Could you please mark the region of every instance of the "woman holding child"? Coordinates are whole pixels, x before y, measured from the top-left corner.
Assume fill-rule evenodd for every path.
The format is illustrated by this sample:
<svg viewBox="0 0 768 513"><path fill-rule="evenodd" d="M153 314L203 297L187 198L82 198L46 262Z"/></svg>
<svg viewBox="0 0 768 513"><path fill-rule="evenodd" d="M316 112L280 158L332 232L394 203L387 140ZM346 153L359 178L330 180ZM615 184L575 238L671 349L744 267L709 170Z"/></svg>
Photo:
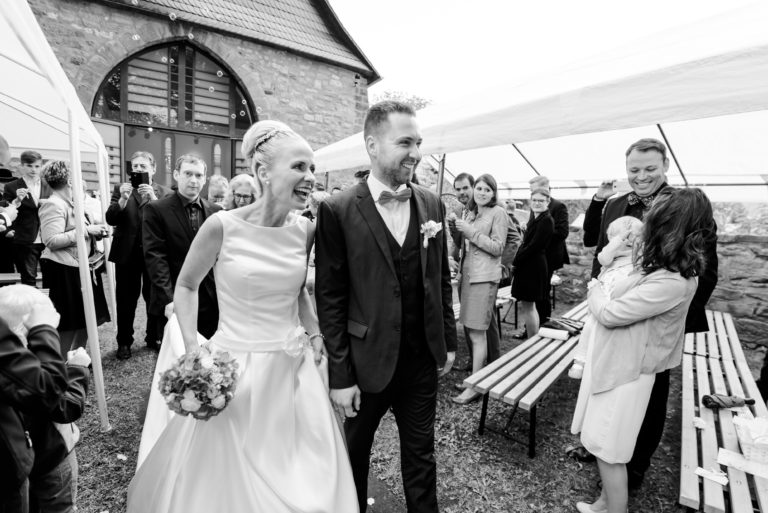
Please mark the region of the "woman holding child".
<svg viewBox="0 0 768 513"><path fill-rule="evenodd" d="M630 460L652 389L656 373L679 366L681 360L686 314L697 287L697 276L703 271L705 260L704 244L709 232L712 213L709 201L700 189L666 189L660 192L644 219L645 225L635 249L635 269L625 279L615 282L611 294L596 280L591 281L588 296L589 310L596 320L591 345L587 350L586 366L576 411L583 411L583 423L574 422L574 431L581 431L581 442L588 451L596 456L603 487L599 498L592 504L580 502L576 505L579 512L626 513L628 498L626 463Z"/></svg>

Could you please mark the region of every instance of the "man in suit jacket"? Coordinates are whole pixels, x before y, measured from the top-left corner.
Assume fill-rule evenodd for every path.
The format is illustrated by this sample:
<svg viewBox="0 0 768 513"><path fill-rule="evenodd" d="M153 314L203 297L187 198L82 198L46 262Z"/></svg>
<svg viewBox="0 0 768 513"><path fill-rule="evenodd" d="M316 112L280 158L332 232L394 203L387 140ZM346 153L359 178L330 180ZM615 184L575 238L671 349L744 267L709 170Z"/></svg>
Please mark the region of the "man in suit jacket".
<svg viewBox="0 0 768 513"><path fill-rule="evenodd" d="M570 260L565 242L569 233L569 223L568 210L565 204L555 199L550 196L549 212L554 222L554 232L545 251L548 270L547 289L555 271L562 268L564 264L569 264ZM536 302L536 307L541 323L545 322L551 315L551 303L548 293L546 298ZM528 181L532 192L538 188L544 188L551 191L548 177L539 175Z"/></svg>
<svg viewBox="0 0 768 513"><path fill-rule="evenodd" d="M467 206L473 195L474 185L474 177L468 173L460 173L454 180L454 188L458 201L463 205L454 212L456 218L465 220L469 213ZM459 272L465 246L463 234L456 229L452 216L448 221L449 230L453 243L453 254L449 256L449 262L454 272ZM497 315L497 310L493 307L491 321L486 332L487 348L487 363L495 361L500 355L499 337ZM469 337L469 330L464 326L465 341L468 348L469 359L468 366L462 370L472 371L472 343Z"/></svg>
<svg viewBox="0 0 768 513"><path fill-rule="evenodd" d="M155 201L173 193L170 189L151 180L156 172L154 156L150 153L140 151L134 153L131 157L132 174L145 173L146 178L136 189L129 183L123 183L115 186L105 217L107 223L115 227L109 258L115 265L116 296L117 306L117 359L130 359L134 332L135 311L140 293L144 299L147 313L145 341L148 347L156 350L162 334L155 332L159 322L149 310L150 298L150 283L143 255L141 228L144 207L151 201Z"/></svg>
<svg viewBox="0 0 768 513"><path fill-rule="evenodd" d="M584 246L589 247L596 246L592 275L596 278L602 268L596 256L608 242L606 231L609 223L622 216L629 215L642 220L659 191L668 186L666 182L666 173L669 165L666 146L660 141L651 138L638 140L626 150L626 165L628 180L633 192L608 200L615 194L612 181L603 182L587 209L584 222ZM666 416L666 407L669 389L669 370L657 374L632 459L627 465L627 469L630 489L641 485L652 456L662 437ZM705 313L705 306L717 283L718 268L716 224L713 218L706 248L706 267L699 279L697 289L687 314L685 328L686 333L709 331Z"/></svg>
<svg viewBox="0 0 768 513"><path fill-rule="evenodd" d="M21 154L20 178L6 184L3 193L4 200L17 206L19 215L13 225L14 237L13 242L14 262L23 284L35 286L39 259L44 247L40 233L40 221L38 215L38 208L41 200L49 197L51 193L50 186L41 178L42 156L34 151L26 151Z"/></svg>
<svg viewBox="0 0 768 513"><path fill-rule="evenodd" d="M402 471L408 512L437 512L434 432L438 371L448 372L455 356L456 337L446 239L446 233L425 228L433 223L443 225L443 208L437 195L408 181L421 156L419 149L421 140L413 109L399 102L387 101L372 106L366 115L364 136L373 168L367 182L358 184L320 204L316 240L316 289L318 313L329 356L331 400L347 417L344 426L361 512L366 511L368 472L371 446L381 418L390 407L396 417L402 448Z"/></svg>
<svg viewBox="0 0 768 513"><path fill-rule="evenodd" d="M177 183L176 192L156 201L149 202L144 206L142 233L144 255L151 284L150 310L159 320L157 334L162 335L166 320L172 313L175 284L193 239L205 219L222 208L199 197L206 178L206 163L196 155L186 154L177 159L173 175ZM213 335L218 325L218 307L212 270L201 284L199 290L198 332L208 339Z"/></svg>

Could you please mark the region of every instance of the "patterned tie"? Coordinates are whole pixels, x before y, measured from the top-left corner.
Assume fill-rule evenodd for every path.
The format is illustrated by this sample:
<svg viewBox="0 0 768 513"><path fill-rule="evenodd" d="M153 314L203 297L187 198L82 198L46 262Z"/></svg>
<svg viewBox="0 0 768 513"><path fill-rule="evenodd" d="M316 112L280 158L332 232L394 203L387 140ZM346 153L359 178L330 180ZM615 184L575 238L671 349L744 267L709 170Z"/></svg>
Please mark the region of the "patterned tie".
<svg viewBox="0 0 768 513"><path fill-rule="evenodd" d="M627 195L628 205L634 205L638 203L642 203L645 210L646 209L650 208L653 203L655 199L656 194L651 195L643 197L638 196L635 192L631 192Z"/></svg>
<svg viewBox="0 0 768 513"><path fill-rule="evenodd" d="M380 195L378 200L381 205L385 205L391 201L396 200L400 202L408 201L411 197L412 192L410 188L406 188L402 190L394 193L388 190L382 191Z"/></svg>

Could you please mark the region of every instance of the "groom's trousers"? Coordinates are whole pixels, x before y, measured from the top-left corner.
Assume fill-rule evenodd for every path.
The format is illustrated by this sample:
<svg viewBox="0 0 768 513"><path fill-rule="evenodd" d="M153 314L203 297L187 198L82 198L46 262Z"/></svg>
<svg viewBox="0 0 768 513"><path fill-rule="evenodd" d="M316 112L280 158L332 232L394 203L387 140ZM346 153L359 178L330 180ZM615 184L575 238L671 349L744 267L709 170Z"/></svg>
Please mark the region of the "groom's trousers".
<svg viewBox="0 0 768 513"><path fill-rule="evenodd" d="M375 433L384 414L391 408L399 430L402 476L408 513L437 513L436 478L436 465L434 453L434 430L437 393L437 375L436 364L426 348L416 353L406 344L402 344L398 362L393 378L381 393L362 393L360 409L355 417L346 419L344 426L352 469L361 513L367 510L367 489L370 455Z"/></svg>

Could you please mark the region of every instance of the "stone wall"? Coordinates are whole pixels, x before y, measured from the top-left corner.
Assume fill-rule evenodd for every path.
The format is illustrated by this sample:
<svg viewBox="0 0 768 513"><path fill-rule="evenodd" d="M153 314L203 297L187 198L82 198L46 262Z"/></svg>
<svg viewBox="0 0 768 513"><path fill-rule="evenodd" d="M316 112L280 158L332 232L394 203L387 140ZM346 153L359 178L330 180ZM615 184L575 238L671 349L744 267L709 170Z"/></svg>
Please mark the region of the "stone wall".
<svg viewBox="0 0 768 513"><path fill-rule="evenodd" d="M714 215L718 223L718 284L708 304L708 308L731 313L735 320L738 333L742 342L763 344L768 346L768 233L768 204L713 203ZM590 278L593 255L593 248L585 248L582 242L583 230L572 227L567 242L571 263L558 272L564 282L557 290L557 300L569 303L578 303L586 297L586 285ZM565 201L569 209L569 216L572 220L585 211L589 201Z"/></svg>
<svg viewBox="0 0 768 513"><path fill-rule="evenodd" d="M126 58L156 44L185 39L222 62L238 77L252 99L260 119L277 119L287 123L306 138L315 149L361 130L365 111L368 105L366 80L356 80L354 71L274 47L205 29L186 22L172 21L168 18L84 0L30 0L30 4L49 42L89 113L99 86L113 68ZM194 40L186 38L191 29Z"/></svg>

